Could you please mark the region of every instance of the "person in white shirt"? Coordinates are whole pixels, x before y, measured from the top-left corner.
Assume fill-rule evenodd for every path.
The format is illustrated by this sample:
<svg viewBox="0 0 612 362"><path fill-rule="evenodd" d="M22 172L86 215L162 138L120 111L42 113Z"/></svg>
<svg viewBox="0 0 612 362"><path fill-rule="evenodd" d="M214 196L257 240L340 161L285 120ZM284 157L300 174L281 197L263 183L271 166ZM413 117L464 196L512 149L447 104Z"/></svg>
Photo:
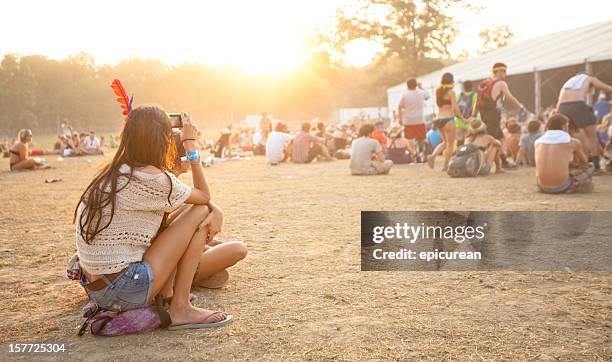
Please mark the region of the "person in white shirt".
<svg viewBox="0 0 612 362"><path fill-rule="evenodd" d="M290 153L290 149L289 149L292 138L288 133L287 125L279 121L275 127L274 131L270 132L267 139L266 144L266 156L270 162L271 165L277 165L278 163L286 161Z"/></svg>
<svg viewBox="0 0 612 362"><path fill-rule="evenodd" d="M89 136L86 137L83 142L84 147L84 151L86 154L93 155L98 155L103 153L100 147L100 143L99 139L95 136L95 132L91 130Z"/></svg>
<svg viewBox="0 0 612 362"><path fill-rule="evenodd" d="M412 142L416 141L416 147L412 147L417 151L418 162L422 162L424 158L426 131L424 115L424 109L425 103L429 98L429 94L419 87L416 79L412 78L407 81L408 90L403 95L398 106L398 117L401 123L404 127L404 137Z"/></svg>

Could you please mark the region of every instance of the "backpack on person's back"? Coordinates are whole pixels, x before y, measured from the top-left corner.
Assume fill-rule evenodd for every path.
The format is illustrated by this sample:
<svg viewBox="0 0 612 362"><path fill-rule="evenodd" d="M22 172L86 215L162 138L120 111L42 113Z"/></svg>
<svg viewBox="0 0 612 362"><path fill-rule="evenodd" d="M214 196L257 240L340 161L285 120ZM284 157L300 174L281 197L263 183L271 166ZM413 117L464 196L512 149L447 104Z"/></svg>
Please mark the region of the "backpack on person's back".
<svg viewBox="0 0 612 362"><path fill-rule="evenodd" d="M475 103L477 100L476 93L472 92L467 93L461 92L458 96L457 103L463 118L466 119L470 118L474 109Z"/></svg>
<svg viewBox="0 0 612 362"><path fill-rule="evenodd" d="M477 91L477 107L479 111L489 111L495 109L497 106L497 99L493 99L492 92L493 86L497 83L498 79L487 79L480 82Z"/></svg>
<svg viewBox="0 0 612 362"><path fill-rule="evenodd" d="M450 177L476 177L479 173L482 167L484 161L483 158L483 154L479 148L479 147L473 144L466 144L458 148L449 163L447 172Z"/></svg>

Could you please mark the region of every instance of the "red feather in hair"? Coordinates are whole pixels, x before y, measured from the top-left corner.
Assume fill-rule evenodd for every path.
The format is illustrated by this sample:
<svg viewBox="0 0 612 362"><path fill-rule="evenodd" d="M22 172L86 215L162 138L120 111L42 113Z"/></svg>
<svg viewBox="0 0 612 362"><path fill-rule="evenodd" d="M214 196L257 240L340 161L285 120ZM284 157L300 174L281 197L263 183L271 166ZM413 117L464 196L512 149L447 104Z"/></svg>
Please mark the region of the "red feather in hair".
<svg viewBox="0 0 612 362"><path fill-rule="evenodd" d="M123 110L122 114L127 116L131 110L132 106L133 96L131 100L128 98L127 93L121 83L118 79L114 79L111 85L111 87L118 98L115 99L119 102Z"/></svg>

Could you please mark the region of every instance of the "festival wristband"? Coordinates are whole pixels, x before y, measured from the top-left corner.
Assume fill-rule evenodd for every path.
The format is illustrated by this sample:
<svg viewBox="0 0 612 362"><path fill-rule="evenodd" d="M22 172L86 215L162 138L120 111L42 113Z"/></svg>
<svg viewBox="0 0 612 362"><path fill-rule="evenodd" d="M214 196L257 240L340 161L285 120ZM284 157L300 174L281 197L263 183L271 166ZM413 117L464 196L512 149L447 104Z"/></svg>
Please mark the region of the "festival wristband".
<svg viewBox="0 0 612 362"><path fill-rule="evenodd" d="M184 139L181 141L182 143L188 141L196 141L196 139L194 138L186 138L188 139Z"/></svg>
<svg viewBox="0 0 612 362"><path fill-rule="evenodd" d="M180 159L181 162L187 162L189 161L187 157L188 156L181 156Z"/></svg>
<svg viewBox="0 0 612 362"><path fill-rule="evenodd" d="M199 152L195 151L188 151L187 156L187 158L191 161L199 160L200 159L200 155Z"/></svg>

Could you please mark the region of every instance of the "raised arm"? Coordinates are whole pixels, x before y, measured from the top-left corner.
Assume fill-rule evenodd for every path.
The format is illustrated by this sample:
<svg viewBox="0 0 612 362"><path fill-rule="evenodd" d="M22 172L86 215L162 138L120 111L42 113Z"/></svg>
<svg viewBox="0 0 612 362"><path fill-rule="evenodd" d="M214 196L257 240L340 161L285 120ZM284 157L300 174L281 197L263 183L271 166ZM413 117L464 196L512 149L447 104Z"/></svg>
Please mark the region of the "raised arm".
<svg viewBox="0 0 612 362"><path fill-rule="evenodd" d="M608 93L612 93L612 86L609 85L603 82L597 78L595 77L591 77L591 82L594 87L600 90L604 91Z"/></svg>
<svg viewBox="0 0 612 362"><path fill-rule="evenodd" d="M211 196L209 188L205 178L201 161L199 158L195 160L190 160L193 182L194 186L190 195L185 202L191 204L207 204L210 202ZM196 141L197 130L193 122L187 113L183 113L183 127L181 133L181 139L188 155L192 152L198 152Z"/></svg>

